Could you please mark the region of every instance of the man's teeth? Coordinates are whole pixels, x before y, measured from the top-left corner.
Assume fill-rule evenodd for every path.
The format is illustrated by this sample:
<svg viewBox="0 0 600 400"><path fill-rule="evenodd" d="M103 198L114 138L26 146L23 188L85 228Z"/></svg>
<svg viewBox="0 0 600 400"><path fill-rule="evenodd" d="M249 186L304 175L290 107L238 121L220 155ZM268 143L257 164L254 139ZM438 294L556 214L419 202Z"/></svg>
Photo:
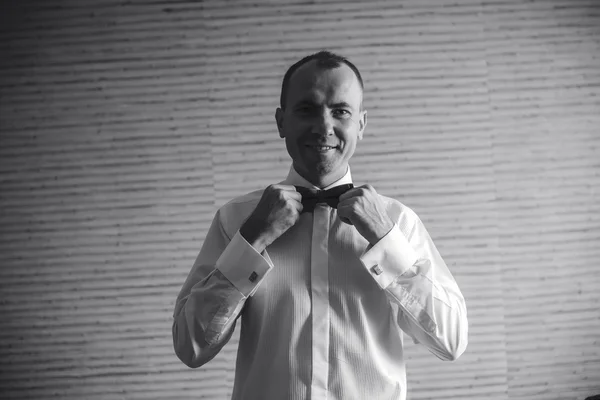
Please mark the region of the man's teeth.
<svg viewBox="0 0 600 400"><path fill-rule="evenodd" d="M336 147L328 146L312 146L314 147L321 150L327 150L335 148Z"/></svg>

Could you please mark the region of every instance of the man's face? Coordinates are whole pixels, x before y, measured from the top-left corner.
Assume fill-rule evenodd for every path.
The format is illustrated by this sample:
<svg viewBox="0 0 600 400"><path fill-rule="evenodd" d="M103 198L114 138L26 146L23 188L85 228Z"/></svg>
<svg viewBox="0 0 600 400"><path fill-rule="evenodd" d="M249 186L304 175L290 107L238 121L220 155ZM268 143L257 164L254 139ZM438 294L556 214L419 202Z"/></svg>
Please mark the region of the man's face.
<svg viewBox="0 0 600 400"><path fill-rule="evenodd" d="M342 177L347 170L348 162L355 150L357 141L361 139L366 123L366 111L361 110L362 92L359 82L353 71L345 64L333 69L324 69L316 66L316 60L311 60L294 72L289 83L285 110L277 108L276 117L280 137L285 138L287 150L293 161L293 165L297 172L312 183L320 182L326 185Z"/></svg>

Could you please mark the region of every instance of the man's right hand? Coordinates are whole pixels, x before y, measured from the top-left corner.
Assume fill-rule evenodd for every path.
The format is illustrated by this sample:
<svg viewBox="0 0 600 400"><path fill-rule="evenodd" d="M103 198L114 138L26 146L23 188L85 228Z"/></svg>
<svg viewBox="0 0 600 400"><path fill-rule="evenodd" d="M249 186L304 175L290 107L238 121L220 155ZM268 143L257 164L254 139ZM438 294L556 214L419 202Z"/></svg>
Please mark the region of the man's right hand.
<svg viewBox="0 0 600 400"><path fill-rule="evenodd" d="M292 185L285 185L275 184L269 186L265 189L261 198L258 204L252 213L240 228L240 233L246 240L250 244L259 252L261 252L297 222L303 207L301 203L301 196Z"/></svg>

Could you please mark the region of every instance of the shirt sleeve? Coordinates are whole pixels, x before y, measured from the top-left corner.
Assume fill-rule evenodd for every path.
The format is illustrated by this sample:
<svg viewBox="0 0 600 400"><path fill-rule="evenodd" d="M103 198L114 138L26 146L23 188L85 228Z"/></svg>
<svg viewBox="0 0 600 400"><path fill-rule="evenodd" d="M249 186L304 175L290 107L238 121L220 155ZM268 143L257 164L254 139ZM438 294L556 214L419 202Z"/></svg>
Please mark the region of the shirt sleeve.
<svg viewBox="0 0 600 400"><path fill-rule="evenodd" d="M217 211L200 252L176 300L172 330L175 353L182 362L192 368L198 367L213 359L232 336L236 320L240 315L247 298L252 296L272 267L272 263L249 244L238 231L230 241L224 230Z"/></svg>
<svg viewBox="0 0 600 400"><path fill-rule="evenodd" d="M361 256L362 263L383 290L385 290L393 306L398 309L397 321L401 329L413 338L414 342L424 344L433 354L444 360L455 360L465 351L468 340L468 325L465 301L457 284L420 219L414 214L414 223L411 228L403 232L397 222L390 232Z"/></svg>

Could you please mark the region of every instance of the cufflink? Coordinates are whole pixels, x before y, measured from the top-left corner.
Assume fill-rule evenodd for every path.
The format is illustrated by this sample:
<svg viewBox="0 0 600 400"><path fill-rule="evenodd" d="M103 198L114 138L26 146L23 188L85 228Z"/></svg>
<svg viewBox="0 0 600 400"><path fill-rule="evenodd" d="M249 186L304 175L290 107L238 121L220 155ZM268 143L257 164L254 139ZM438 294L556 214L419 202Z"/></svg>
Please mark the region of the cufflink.
<svg viewBox="0 0 600 400"><path fill-rule="evenodd" d="M379 275L383 273L383 270L377 265L379 264L375 264L371 269L375 275Z"/></svg>
<svg viewBox="0 0 600 400"><path fill-rule="evenodd" d="M258 276L259 275L255 272L252 272L250 276L249 277L249 281L253 283L254 282L255 282Z"/></svg>

